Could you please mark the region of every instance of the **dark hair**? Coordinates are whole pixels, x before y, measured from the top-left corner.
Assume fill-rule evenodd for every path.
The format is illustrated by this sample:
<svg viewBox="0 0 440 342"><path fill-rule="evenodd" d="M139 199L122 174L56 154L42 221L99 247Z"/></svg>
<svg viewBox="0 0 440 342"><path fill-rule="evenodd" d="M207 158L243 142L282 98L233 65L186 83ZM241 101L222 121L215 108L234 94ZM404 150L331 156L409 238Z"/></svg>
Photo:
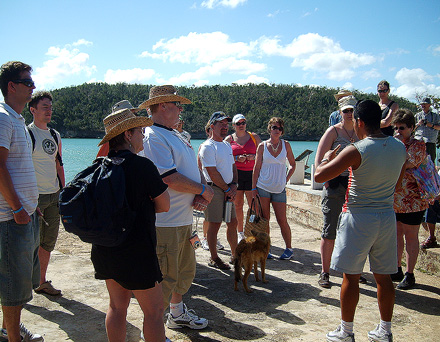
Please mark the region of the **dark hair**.
<svg viewBox="0 0 440 342"><path fill-rule="evenodd" d="M377 86L378 87L382 85L382 86L386 86L388 90L389 88L390 90L390 86L389 82L385 81L387 80L383 80L379 82Z"/></svg>
<svg viewBox="0 0 440 342"><path fill-rule="evenodd" d="M109 150L114 150L125 144L126 140L125 139L125 133L126 131L123 132L113 138L109 140ZM136 127L134 128L128 129L127 131L133 132Z"/></svg>
<svg viewBox="0 0 440 342"><path fill-rule="evenodd" d="M270 135L271 130L271 126L274 124L279 124L279 125L281 128L281 132L284 133L284 120L282 118L278 117L272 117L269 121L268 123L267 130Z"/></svg>
<svg viewBox="0 0 440 342"><path fill-rule="evenodd" d="M393 120L391 121L392 125L397 125L395 124L402 123L406 125L406 126L410 128L414 128L416 123L414 115L409 109L403 108L402 109L398 109L394 114Z"/></svg>
<svg viewBox="0 0 440 342"><path fill-rule="evenodd" d="M365 124L367 132L371 133L379 129L382 116L382 111L378 103L372 100L362 100L357 103L354 110L354 116L355 120L362 120Z"/></svg>
<svg viewBox="0 0 440 342"><path fill-rule="evenodd" d="M209 122L205 125L205 132L208 137L211 129Z"/></svg>
<svg viewBox="0 0 440 342"><path fill-rule="evenodd" d="M0 88L3 95L5 98L8 94L8 85L10 81L19 79L20 75L23 71L27 71L31 72L33 68L27 64L17 61L11 61L2 65L0 71Z"/></svg>
<svg viewBox="0 0 440 342"><path fill-rule="evenodd" d="M44 99L46 98L50 100L51 102L53 101L51 93L47 91L38 91L34 93L33 94L31 100L29 103L29 108L31 107L36 108L39 102Z"/></svg>

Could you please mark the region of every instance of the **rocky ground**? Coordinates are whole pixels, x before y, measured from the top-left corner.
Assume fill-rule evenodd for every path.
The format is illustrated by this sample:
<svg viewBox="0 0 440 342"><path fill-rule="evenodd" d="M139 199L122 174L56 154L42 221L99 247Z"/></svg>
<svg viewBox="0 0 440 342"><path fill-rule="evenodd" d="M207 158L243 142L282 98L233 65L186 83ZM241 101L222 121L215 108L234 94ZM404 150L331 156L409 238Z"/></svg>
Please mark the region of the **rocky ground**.
<svg viewBox="0 0 440 342"><path fill-rule="evenodd" d="M325 341L325 334L339 325L339 294L342 277L338 274L331 274L332 289L319 288L317 281L320 271L319 232L296 225L292 225L294 256L291 261L269 260L267 264L267 284L256 283L251 273L249 284L255 292L245 293L241 284L238 292L234 291L233 271L222 271L208 267L209 251L197 250L197 274L190 292L184 296L185 303L199 314L209 319L209 327L201 331L167 329L166 333L174 342L193 341ZM90 341L107 342L104 323L108 297L104 282L95 280L89 254L90 246L62 230L48 270L48 277L56 287L63 291L63 297L52 297L35 294L33 300L23 308L22 320L31 331L44 335L45 341ZM416 275L417 287L408 291L397 291L393 323L394 341L440 341L440 278L417 271ZM367 265L365 269L368 283L360 286L360 298L355 320L356 341L367 341L367 332L375 327L379 320L375 283ZM137 302L133 298L127 318L127 341L139 341L142 314ZM279 229L275 222L271 222L272 232L272 254L280 256L284 248ZM222 242L226 242L224 226L218 234ZM230 258L228 249L220 253L226 261Z"/></svg>

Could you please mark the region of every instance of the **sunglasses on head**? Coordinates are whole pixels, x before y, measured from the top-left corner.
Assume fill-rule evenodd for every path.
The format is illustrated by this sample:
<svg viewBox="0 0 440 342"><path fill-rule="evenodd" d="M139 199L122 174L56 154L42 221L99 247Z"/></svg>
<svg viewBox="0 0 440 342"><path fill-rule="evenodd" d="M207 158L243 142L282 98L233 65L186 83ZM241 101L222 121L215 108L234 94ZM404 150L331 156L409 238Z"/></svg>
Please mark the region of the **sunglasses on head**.
<svg viewBox="0 0 440 342"><path fill-rule="evenodd" d="M408 127L401 126L398 126L394 127L394 129L395 131L400 130L404 130Z"/></svg>
<svg viewBox="0 0 440 342"><path fill-rule="evenodd" d="M349 113L354 111L354 109L352 108L348 108L341 111L344 113Z"/></svg>
<svg viewBox="0 0 440 342"><path fill-rule="evenodd" d="M235 123L236 126L246 125L246 121L243 121Z"/></svg>
<svg viewBox="0 0 440 342"><path fill-rule="evenodd" d="M377 90L378 93L385 93L389 91L389 89L380 89L382 90Z"/></svg>
<svg viewBox="0 0 440 342"><path fill-rule="evenodd" d="M283 131L283 128L279 126L274 126L276 125L272 126L271 125L271 130L276 130Z"/></svg>
<svg viewBox="0 0 440 342"><path fill-rule="evenodd" d="M34 87L35 85L34 81L31 79L17 79L19 80L14 80L11 82L16 83L21 83L30 88L30 87Z"/></svg>

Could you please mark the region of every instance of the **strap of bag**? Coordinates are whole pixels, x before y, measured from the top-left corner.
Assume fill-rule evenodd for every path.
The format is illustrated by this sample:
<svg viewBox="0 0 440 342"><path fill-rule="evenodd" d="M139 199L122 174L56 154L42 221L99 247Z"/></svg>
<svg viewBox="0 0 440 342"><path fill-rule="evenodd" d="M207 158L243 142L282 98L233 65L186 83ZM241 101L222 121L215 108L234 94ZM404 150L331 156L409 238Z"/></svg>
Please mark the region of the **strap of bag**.
<svg viewBox="0 0 440 342"><path fill-rule="evenodd" d="M263 217L262 212L262 208L259 195L258 195L252 199L250 210L255 212L257 216L262 217ZM257 206L257 202L258 200L258 209ZM255 200L256 198L257 200Z"/></svg>
<svg viewBox="0 0 440 342"><path fill-rule="evenodd" d="M255 146L258 147L256 141L255 136L254 138L253 134L254 133L248 132Z"/></svg>

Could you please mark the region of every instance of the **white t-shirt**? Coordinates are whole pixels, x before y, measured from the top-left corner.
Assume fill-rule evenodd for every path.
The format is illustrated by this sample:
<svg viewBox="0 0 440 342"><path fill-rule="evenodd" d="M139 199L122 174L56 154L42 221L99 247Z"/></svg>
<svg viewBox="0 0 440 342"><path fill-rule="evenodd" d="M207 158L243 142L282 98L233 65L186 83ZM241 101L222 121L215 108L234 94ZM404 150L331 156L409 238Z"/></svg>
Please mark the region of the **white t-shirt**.
<svg viewBox="0 0 440 342"><path fill-rule="evenodd" d="M206 167L215 167L222 177L224 182L228 184L232 182L233 178L233 165L235 164L232 150L231 146L228 142L224 141L218 142L212 139L208 139L202 144L200 148L199 155L202 165L202 170L204 176L208 182L212 182L206 169Z"/></svg>
<svg viewBox="0 0 440 342"><path fill-rule="evenodd" d="M35 145L32 153L32 157L36 175L39 194L52 194L57 192L60 188L57 176L56 163L56 158L58 150L58 146L51 134L49 130L40 129L32 122L27 128L32 132L35 139ZM59 143L61 141L61 137L57 131L55 131Z"/></svg>
<svg viewBox="0 0 440 342"><path fill-rule="evenodd" d="M195 153L191 145L177 132L162 126L154 125L146 128L144 140L144 150L138 154L148 158L154 163L162 177L177 171L181 174L196 182L201 182L201 176L198 167ZM192 205L195 194L178 192L168 187L170 198L170 211L156 214L156 227L174 227L192 224L193 218L193 210Z"/></svg>

